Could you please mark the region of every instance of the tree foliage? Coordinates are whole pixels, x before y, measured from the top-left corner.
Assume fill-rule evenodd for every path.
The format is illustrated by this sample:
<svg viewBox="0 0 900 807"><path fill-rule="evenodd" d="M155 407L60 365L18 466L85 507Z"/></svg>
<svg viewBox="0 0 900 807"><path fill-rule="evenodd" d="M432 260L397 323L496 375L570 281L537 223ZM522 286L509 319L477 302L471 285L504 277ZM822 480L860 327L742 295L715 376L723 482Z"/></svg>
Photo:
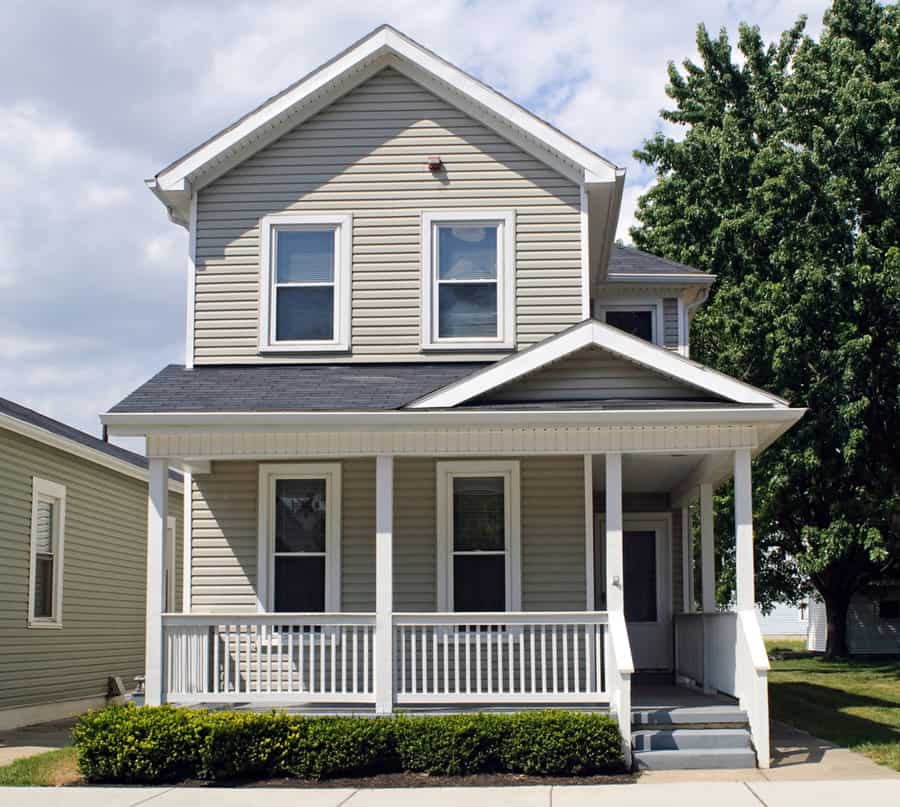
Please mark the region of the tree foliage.
<svg viewBox="0 0 900 807"><path fill-rule="evenodd" d="M900 45L900 7L867 0L835 0L817 41L804 34L805 19L767 46L756 27L740 26L736 61L726 31L713 38L701 24L698 29L699 64L686 60L681 71L670 63L667 93L675 104L661 116L681 129L679 140L659 132L634 155L655 169L658 181L640 200L633 240L640 248L714 272L718 278L710 298L692 322L692 355L700 361L810 409L805 419L758 460L753 479L757 530L758 592L764 601L799 598L801 578L809 579L825 600L829 613L829 652L845 653L844 623L850 596L877 578L897 573L900 526Z"/></svg>

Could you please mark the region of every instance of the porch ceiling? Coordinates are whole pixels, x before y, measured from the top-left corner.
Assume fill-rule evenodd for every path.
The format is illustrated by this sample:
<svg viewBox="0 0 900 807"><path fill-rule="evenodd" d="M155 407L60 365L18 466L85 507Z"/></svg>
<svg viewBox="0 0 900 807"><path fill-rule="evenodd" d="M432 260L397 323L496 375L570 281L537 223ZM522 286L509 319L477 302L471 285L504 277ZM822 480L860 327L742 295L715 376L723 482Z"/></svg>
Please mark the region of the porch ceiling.
<svg viewBox="0 0 900 807"><path fill-rule="evenodd" d="M623 492L671 492L676 490L697 470L705 458L702 454L624 454L622 460L622 484ZM593 455L593 477L595 490L599 491L605 489L605 455Z"/></svg>

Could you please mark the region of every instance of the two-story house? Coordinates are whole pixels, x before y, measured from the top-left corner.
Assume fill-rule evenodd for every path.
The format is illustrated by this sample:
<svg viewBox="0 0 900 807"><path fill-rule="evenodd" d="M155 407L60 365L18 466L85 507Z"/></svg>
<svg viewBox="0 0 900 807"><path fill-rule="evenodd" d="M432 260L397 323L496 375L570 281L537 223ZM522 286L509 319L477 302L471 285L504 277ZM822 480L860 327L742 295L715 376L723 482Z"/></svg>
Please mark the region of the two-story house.
<svg viewBox="0 0 900 807"><path fill-rule="evenodd" d="M112 434L146 436L151 475L147 631L147 702L369 709L559 705L610 709L643 765L750 764L768 765L767 661L755 616L750 461L803 414L774 396L689 360L690 321L714 277L614 243L625 171L387 25L374 32L158 173L147 185L189 235L186 364L168 366L102 417ZM185 614L165 614L163 590L166 467L187 471ZM737 610L720 614L714 605L712 499L714 487L733 476L736 494ZM712 737L676 728L693 704L750 728ZM702 614L694 602L689 507L698 498L702 524ZM667 687L645 690L630 687L633 673ZM672 686L675 681L700 685L716 697ZM668 728L652 729L659 713Z"/></svg>

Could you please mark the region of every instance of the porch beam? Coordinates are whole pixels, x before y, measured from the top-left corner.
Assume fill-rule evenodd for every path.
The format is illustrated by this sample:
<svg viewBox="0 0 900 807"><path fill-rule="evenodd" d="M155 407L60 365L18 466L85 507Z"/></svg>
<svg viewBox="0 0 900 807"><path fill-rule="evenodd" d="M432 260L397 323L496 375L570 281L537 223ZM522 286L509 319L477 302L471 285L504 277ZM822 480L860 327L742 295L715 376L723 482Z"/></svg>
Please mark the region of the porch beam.
<svg viewBox="0 0 900 807"><path fill-rule="evenodd" d="M388 714L392 713L394 692L393 679L392 613L393 607L393 485L394 465L393 456L381 455L376 458L376 612L374 674L376 714Z"/></svg>
<svg viewBox="0 0 900 807"><path fill-rule="evenodd" d="M612 611L624 611L623 546L622 463L622 454L614 452L605 454L605 495L606 511L605 515L606 561L606 574L607 610Z"/></svg>
<svg viewBox="0 0 900 807"><path fill-rule="evenodd" d="M150 705L161 705L164 696L163 677L163 634L161 614L165 608L165 583L164 578L166 537L168 510L168 462L164 459L149 459L149 480L147 534L146 640L145 649L145 704Z"/></svg>
<svg viewBox="0 0 900 807"><path fill-rule="evenodd" d="M713 484L704 482L700 487L701 550L702 611L706 613L711 613L716 611L715 596L715 570Z"/></svg>
<svg viewBox="0 0 900 807"><path fill-rule="evenodd" d="M752 493L751 454L748 449L739 449L734 452L735 537L736 543L736 603L738 611L751 610L755 608L753 533L752 522Z"/></svg>

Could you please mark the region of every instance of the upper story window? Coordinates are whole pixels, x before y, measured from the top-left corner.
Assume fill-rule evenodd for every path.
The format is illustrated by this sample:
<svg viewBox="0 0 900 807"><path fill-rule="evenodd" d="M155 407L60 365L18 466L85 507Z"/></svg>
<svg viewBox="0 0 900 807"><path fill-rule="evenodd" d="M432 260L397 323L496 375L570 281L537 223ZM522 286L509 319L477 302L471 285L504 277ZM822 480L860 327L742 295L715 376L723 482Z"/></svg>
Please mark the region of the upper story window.
<svg viewBox="0 0 900 807"><path fill-rule="evenodd" d="M490 211L444 211L423 214L422 319L422 344L425 349L467 349L490 350L513 348L515 344L514 289L515 226L513 213Z"/></svg>
<svg viewBox="0 0 900 807"><path fill-rule="evenodd" d="M62 485L34 477L33 482L31 524L31 540L28 623L29 627L62 627L63 545L64 541L66 489Z"/></svg>
<svg viewBox="0 0 900 807"><path fill-rule="evenodd" d="M635 336L656 344L661 344L663 328L660 319L662 315L662 304L654 303L621 303L599 306L597 312L598 319Z"/></svg>
<svg viewBox="0 0 900 807"><path fill-rule="evenodd" d="M350 343L350 271L351 267L352 221L350 215L317 215L280 214L264 217L260 223L260 294L261 298L260 347L262 351L302 352L348 350Z"/></svg>

